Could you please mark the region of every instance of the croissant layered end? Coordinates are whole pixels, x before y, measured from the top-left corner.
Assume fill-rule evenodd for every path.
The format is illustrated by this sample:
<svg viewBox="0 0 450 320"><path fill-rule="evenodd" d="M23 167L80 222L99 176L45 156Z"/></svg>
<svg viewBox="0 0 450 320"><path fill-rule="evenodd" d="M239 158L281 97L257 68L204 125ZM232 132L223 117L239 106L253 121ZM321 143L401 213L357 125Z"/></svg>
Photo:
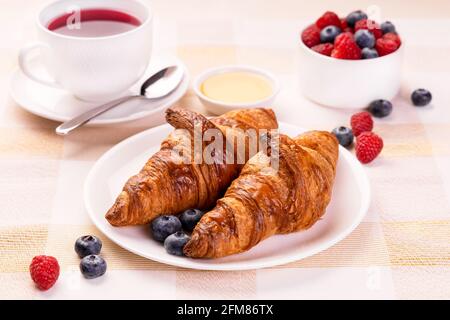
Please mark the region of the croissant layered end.
<svg viewBox="0 0 450 320"><path fill-rule="evenodd" d="M188 243L185 246L183 250L185 255L188 257L195 258L209 258L208 253L209 243L207 234L205 233L195 232L197 233L193 233L192 237Z"/></svg>
<svg viewBox="0 0 450 320"><path fill-rule="evenodd" d="M205 259L218 258L243 251L239 246L228 224L225 228L221 228L216 222L206 221L204 220L202 224L197 228L194 231L191 238L184 248L183 251L186 256L192 258L203 258Z"/></svg>
<svg viewBox="0 0 450 320"><path fill-rule="evenodd" d="M332 134L328 132L324 131L309 131L300 135L294 139L295 143L302 146L313 150L317 152L330 164L334 172L336 167L338 159L339 147L339 143L336 137Z"/></svg>
<svg viewBox="0 0 450 320"><path fill-rule="evenodd" d="M194 230L191 238L184 248L185 255L192 258L218 258L241 251L238 237L235 235L242 233L236 221L240 218L229 213L233 211L233 201L227 201L222 203L203 217Z"/></svg>
<svg viewBox="0 0 450 320"><path fill-rule="evenodd" d="M129 196L126 191L122 191L116 200L114 204L108 211L105 216L105 217L110 224L114 226L124 226L129 225L132 220L129 216Z"/></svg>
<svg viewBox="0 0 450 320"><path fill-rule="evenodd" d="M260 108L256 108L254 109L243 109L233 110L226 113L218 117L211 120L215 125L233 128L239 128L244 130L251 129L278 129L278 124L276 116L272 109Z"/></svg>

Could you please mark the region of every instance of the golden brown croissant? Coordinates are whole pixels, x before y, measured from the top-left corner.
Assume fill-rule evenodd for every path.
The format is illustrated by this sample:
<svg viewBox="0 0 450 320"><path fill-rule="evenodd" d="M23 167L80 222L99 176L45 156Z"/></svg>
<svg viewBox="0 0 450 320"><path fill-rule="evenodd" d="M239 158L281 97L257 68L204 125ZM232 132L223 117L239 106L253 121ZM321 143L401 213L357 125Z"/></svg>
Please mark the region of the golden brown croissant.
<svg viewBox="0 0 450 320"><path fill-rule="evenodd" d="M218 163L208 164L204 162L197 164L194 160L193 152L187 163L182 161L182 156L177 155L192 149L194 126L200 124L203 133L210 129L215 129L226 135L230 133L245 137L245 142L249 143L247 137L237 129L276 129L278 126L275 115L271 109L257 109L235 110L210 120L199 114L191 111L180 109L169 109L166 114L166 119L175 129L162 144L160 150L151 157L139 173L128 180L115 202L106 215L106 219L114 226L122 226L146 224L156 217L162 214L176 214L190 208L206 209L211 207L236 177L249 157L249 152L245 152L243 162L234 164Z"/></svg>
<svg viewBox="0 0 450 320"><path fill-rule="evenodd" d="M309 228L323 215L328 204L330 202L338 156L338 142L332 134L326 132L312 131L301 135L295 139L291 139L284 135L280 135L279 152L279 170L270 167L267 155L261 152L252 157L243 168L239 177L235 179L222 199L218 200L216 207L204 215L194 230L190 241L186 244L184 251L187 256L195 258L218 258L242 252L248 250L263 240L275 234L285 234Z"/></svg>

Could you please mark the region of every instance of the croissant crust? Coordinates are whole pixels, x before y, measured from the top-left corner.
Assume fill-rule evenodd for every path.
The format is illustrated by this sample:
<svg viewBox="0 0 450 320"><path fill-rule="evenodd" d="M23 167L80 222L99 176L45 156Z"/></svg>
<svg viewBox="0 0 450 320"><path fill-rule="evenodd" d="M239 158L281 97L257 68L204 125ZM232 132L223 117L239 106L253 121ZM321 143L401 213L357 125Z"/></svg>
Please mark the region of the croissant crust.
<svg viewBox="0 0 450 320"><path fill-rule="evenodd" d="M223 198L219 199L215 207L204 215L193 232L191 239L184 248L185 255L195 258L218 258L246 251L265 239L276 234L285 234L309 228L320 219L330 201L338 157L338 143L335 137L327 132L312 131L301 135L293 140L281 134L279 150L279 166L278 171L269 166L268 156L263 153L259 153L250 159L244 167L239 177L233 181Z"/></svg>

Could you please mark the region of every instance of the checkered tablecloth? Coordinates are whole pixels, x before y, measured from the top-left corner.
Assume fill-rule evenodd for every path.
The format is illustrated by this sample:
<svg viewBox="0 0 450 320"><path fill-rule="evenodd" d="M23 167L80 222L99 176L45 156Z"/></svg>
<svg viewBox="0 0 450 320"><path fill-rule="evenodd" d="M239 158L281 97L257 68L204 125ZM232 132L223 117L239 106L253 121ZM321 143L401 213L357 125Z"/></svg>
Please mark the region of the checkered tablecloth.
<svg viewBox="0 0 450 320"><path fill-rule="evenodd" d="M301 72L298 66L297 46L300 26L330 8L342 14L358 8L364 9L376 2L382 16L395 21L406 43L404 77L401 95L394 100L395 110L389 118L376 120L375 129L384 139L385 147L381 157L365 168L371 182L373 200L366 218L351 235L328 250L309 258L286 265L262 270L238 272L214 272L185 270L150 261L130 253L113 244L92 225L84 208L82 196L84 179L95 161L107 150L120 141L148 127L145 120L120 126L82 129L65 139L54 134L55 123L27 113L14 103L8 93L9 74L16 67L18 49L34 37L33 18L43 1L17 0L0 0L0 295L2 299L21 298L53 299L78 298L196 299L201 298L283 298L290 299L319 298L450 298L450 59L450 2L445 0L414 1L333 1L185 0L151 1L155 12L155 51L175 54L185 62L193 76L208 67L233 63L250 64L270 70L280 78L283 88L274 106L278 119L308 128L329 130L347 122L352 112L320 107L302 97L298 89L298 78ZM91 281L84 280L78 270L78 259L73 250L74 239L83 234L98 234L104 241L103 253L109 265L107 276ZM62 268L61 276L54 288L44 293L37 291L30 280L28 266L32 257L41 254L57 256ZM408 99L411 89L427 87L435 97L431 107L413 108ZM203 107L190 90L177 105L202 111Z"/></svg>

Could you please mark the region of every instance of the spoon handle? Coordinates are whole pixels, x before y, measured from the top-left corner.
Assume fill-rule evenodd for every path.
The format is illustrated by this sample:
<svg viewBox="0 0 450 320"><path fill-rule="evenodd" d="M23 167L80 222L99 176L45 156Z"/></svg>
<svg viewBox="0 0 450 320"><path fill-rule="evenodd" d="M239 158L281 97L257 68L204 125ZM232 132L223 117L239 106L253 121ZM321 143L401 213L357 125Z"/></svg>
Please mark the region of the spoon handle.
<svg viewBox="0 0 450 320"><path fill-rule="evenodd" d="M55 130L58 135L66 135L77 128L85 124L95 117L107 111L116 106L125 102L136 98L141 96L133 95L122 97L104 104L100 106L86 112L70 120L63 123L59 126Z"/></svg>

